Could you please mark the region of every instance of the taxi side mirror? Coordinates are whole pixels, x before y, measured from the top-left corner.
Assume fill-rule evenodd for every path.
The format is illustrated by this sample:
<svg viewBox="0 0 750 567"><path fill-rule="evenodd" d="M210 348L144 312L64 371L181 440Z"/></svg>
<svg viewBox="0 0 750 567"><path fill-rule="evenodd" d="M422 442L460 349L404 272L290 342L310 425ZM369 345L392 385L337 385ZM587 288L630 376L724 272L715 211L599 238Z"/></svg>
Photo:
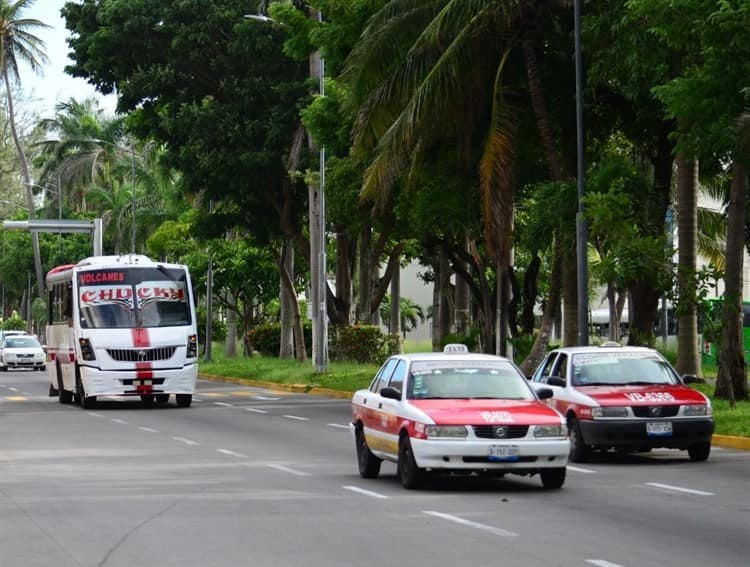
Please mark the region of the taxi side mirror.
<svg viewBox="0 0 750 567"><path fill-rule="evenodd" d="M549 388L540 388L536 390L537 397L541 400L552 398L554 394L553 390Z"/></svg>
<svg viewBox="0 0 750 567"><path fill-rule="evenodd" d="M558 376L552 376L547 379L547 384L549 385L561 387L566 387L566 380Z"/></svg>
<svg viewBox="0 0 750 567"><path fill-rule="evenodd" d="M400 401L401 399L401 391L397 389L390 387L385 387L380 390L380 395L385 398L392 399Z"/></svg>
<svg viewBox="0 0 750 567"><path fill-rule="evenodd" d="M683 383L683 384L700 383L705 383L705 380L702 379L692 374L686 374L682 376L681 375L681 379Z"/></svg>

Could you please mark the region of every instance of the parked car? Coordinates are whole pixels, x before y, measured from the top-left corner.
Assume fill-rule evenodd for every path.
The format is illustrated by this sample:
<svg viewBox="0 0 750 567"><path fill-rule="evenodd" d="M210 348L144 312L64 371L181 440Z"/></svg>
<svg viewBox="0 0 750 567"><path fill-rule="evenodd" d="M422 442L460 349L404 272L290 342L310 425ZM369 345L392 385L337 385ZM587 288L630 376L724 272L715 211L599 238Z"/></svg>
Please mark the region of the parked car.
<svg viewBox="0 0 750 567"><path fill-rule="evenodd" d="M570 437L570 460L583 463L590 458L592 450L615 450L627 452L647 452L654 448L670 448L686 450L691 461L705 461L709 456L714 425L710 400L700 392L685 385L698 380L694 375L681 376L657 350L643 347L625 347L613 342L600 346L559 348L550 352L532 376L532 386L538 390L551 388L555 395L547 402L566 416Z"/></svg>
<svg viewBox="0 0 750 567"><path fill-rule="evenodd" d="M0 344L0 371L6 371L10 369L28 368L42 370L46 370L46 355L40 343L35 337L25 334L12 334L6 336Z"/></svg>
<svg viewBox="0 0 750 567"><path fill-rule="evenodd" d="M497 356L469 353L463 345L449 345L444 353L402 354L390 357L378 371L369 388L357 391L352 398L352 430L354 437L360 475L365 478L378 477L382 460L395 461L402 486L409 488L419 487L429 472L540 475L544 488L560 488L565 480L569 446L565 421L562 415L539 400L553 395L551 389L541 388L534 392L523 375L511 361Z"/></svg>

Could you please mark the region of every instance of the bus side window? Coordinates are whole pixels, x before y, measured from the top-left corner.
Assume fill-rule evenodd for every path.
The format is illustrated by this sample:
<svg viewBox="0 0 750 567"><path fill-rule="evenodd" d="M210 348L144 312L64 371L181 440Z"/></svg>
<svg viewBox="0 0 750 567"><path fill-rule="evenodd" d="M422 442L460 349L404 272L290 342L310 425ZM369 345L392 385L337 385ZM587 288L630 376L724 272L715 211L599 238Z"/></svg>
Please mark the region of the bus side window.
<svg viewBox="0 0 750 567"><path fill-rule="evenodd" d="M63 307L64 317L67 319L71 318L73 313L72 304L72 283L68 282L65 288L63 302Z"/></svg>

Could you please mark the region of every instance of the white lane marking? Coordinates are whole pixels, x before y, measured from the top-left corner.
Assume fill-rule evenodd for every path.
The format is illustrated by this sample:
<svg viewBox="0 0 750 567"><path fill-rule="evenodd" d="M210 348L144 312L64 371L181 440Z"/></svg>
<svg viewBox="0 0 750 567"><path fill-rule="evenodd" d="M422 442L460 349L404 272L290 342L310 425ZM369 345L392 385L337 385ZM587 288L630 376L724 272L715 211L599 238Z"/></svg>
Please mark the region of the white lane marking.
<svg viewBox="0 0 750 567"><path fill-rule="evenodd" d="M123 424L123 425L128 424L128 422L124 420L116 418L114 418L110 420L114 423Z"/></svg>
<svg viewBox="0 0 750 567"><path fill-rule="evenodd" d="M658 488L691 494L706 496L711 496L715 495L714 493L691 489L672 485L657 483L645 483L646 485Z"/></svg>
<svg viewBox="0 0 750 567"><path fill-rule="evenodd" d="M146 427L139 427L138 429L146 432L153 433L159 433L159 431L158 430Z"/></svg>
<svg viewBox="0 0 750 567"><path fill-rule="evenodd" d="M240 453L225 449L217 449L217 452L227 455L236 457L241 458L249 458L245 455Z"/></svg>
<svg viewBox="0 0 750 567"><path fill-rule="evenodd" d="M199 443L190 439L182 437L172 437L173 440L183 443L190 446L199 445Z"/></svg>
<svg viewBox="0 0 750 567"><path fill-rule="evenodd" d="M8 387L8 389L12 391L16 392L19 390L15 387Z"/></svg>
<svg viewBox="0 0 750 567"><path fill-rule="evenodd" d="M331 427L349 430L351 428L347 425L345 425L333 423L326 424Z"/></svg>
<svg viewBox="0 0 750 567"><path fill-rule="evenodd" d="M512 537L518 536L518 534L516 533L498 528L464 519L456 516L435 511L423 511L424 514L436 517L463 525L469 527L489 532L499 536Z"/></svg>
<svg viewBox="0 0 750 567"><path fill-rule="evenodd" d="M214 405L222 406L227 407L233 407L233 405L228 403L219 402L215 402Z"/></svg>
<svg viewBox="0 0 750 567"><path fill-rule="evenodd" d="M573 466L567 465L566 468L571 471L583 473L588 474L595 474L597 471L589 469Z"/></svg>
<svg viewBox="0 0 750 567"><path fill-rule="evenodd" d="M610 562L605 560L599 559L588 559L584 562L594 565L598 567L623 567L622 565Z"/></svg>
<svg viewBox="0 0 750 567"><path fill-rule="evenodd" d="M259 400L270 401L275 401L283 399L280 397L270 397L259 395L255 395L254 398Z"/></svg>
<svg viewBox="0 0 750 567"><path fill-rule="evenodd" d="M32 394L28 392L22 392L23 394L28 396L32 396Z"/></svg>
<svg viewBox="0 0 750 567"><path fill-rule="evenodd" d="M203 402L204 400L199 398L193 397L192 401L195 402Z"/></svg>
<svg viewBox="0 0 750 567"><path fill-rule="evenodd" d="M291 415L283 415L284 418L301 421L307 421L310 419L309 418Z"/></svg>
<svg viewBox="0 0 750 567"><path fill-rule="evenodd" d="M264 410L253 408L246 408L246 411L260 414L264 414L269 413L265 410Z"/></svg>
<svg viewBox="0 0 750 567"><path fill-rule="evenodd" d="M286 466L282 465L272 464L268 464L267 466L274 469L291 474L298 476L311 476L311 473L303 471L296 470Z"/></svg>
<svg viewBox="0 0 750 567"><path fill-rule="evenodd" d="M103 417L104 416L95 412L87 412L89 416L100 418L101 418Z"/></svg>
<svg viewBox="0 0 750 567"><path fill-rule="evenodd" d="M389 496L379 493L367 490L355 486L347 485L343 485L342 488L359 494L379 499L389 499Z"/></svg>

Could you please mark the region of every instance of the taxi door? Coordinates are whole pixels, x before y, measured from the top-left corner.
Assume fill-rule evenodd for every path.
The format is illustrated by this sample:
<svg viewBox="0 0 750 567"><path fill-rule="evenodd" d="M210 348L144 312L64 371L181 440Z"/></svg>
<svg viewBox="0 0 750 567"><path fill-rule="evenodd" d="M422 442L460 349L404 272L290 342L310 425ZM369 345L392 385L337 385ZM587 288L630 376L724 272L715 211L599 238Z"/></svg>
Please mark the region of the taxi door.
<svg viewBox="0 0 750 567"><path fill-rule="evenodd" d="M389 445L382 417L382 408L383 398L380 394L381 389L387 385L394 370L399 361L397 358L389 358L381 368L366 395L361 399L363 430L367 444L376 455L387 451Z"/></svg>
<svg viewBox="0 0 750 567"><path fill-rule="evenodd" d="M401 392L401 398L397 400L380 395L378 402L380 426L385 443L383 449L392 459L397 459L398 455L399 427L400 420L399 413L404 397L403 386L407 365L405 360L401 359L397 364L387 383L383 385Z"/></svg>

